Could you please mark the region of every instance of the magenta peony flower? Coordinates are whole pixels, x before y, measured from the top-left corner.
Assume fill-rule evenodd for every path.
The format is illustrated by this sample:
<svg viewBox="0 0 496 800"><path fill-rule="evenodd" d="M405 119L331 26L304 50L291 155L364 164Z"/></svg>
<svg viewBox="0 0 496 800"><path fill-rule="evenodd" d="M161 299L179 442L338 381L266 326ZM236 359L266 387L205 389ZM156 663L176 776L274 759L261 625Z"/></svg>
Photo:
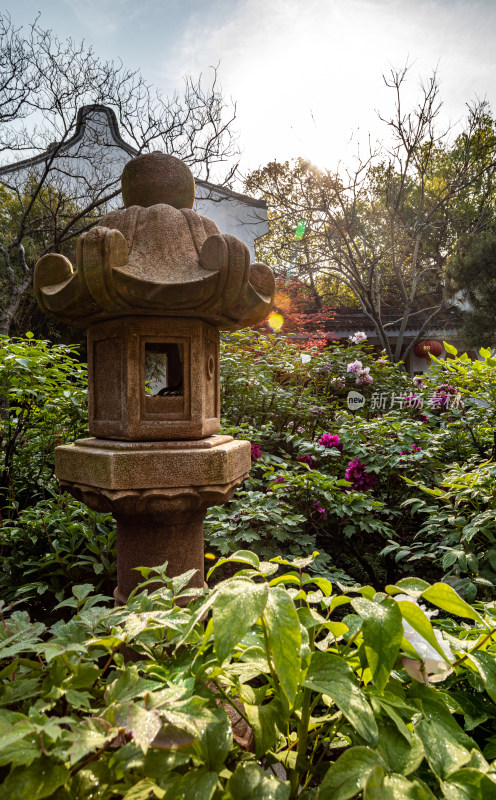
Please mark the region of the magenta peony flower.
<svg viewBox="0 0 496 800"><path fill-rule="evenodd" d="M339 436L328 433L324 433L318 441L318 444L323 445L326 449L335 448L341 451L343 450L343 444L342 444Z"/></svg>
<svg viewBox="0 0 496 800"><path fill-rule="evenodd" d="M327 513L325 508L321 506L319 502L317 500L316 502L312 504L312 507L319 516L319 520L323 520L327 519Z"/></svg>
<svg viewBox="0 0 496 800"><path fill-rule="evenodd" d="M358 458L354 458L349 463L345 473L345 480L346 480L352 483L354 489L361 491L367 491L378 482L377 476L373 473L367 472L365 465L362 464Z"/></svg>
<svg viewBox="0 0 496 800"><path fill-rule="evenodd" d="M298 457L297 461L300 463L304 463L308 465L311 468L313 468L314 462L313 458L310 454L306 454Z"/></svg>
<svg viewBox="0 0 496 800"><path fill-rule="evenodd" d="M262 455L261 449L260 445L255 444L251 443L251 458L254 460L258 460Z"/></svg>

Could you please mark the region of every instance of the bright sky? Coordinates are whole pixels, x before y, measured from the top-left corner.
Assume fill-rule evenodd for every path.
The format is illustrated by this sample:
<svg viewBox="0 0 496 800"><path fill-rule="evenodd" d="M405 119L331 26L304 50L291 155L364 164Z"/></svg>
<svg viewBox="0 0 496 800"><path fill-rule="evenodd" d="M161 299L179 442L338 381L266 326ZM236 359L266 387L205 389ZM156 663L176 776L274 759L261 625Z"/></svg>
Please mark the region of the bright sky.
<svg viewBox="0 0 496 800"><path fill-rule="evenodd" d="M210 65L220 64L220 80L225 96L238 102L237 124L243 151L242 165L244 172L273 160L302 156L323 167L334 168L339 161L349 161L358 141L365 142L370 131L374 139L383 135L384 127L377 119L376 109L385 114L392 108L392 93L383 86L382 74L410 62L409 101L415 100L419 78L427 78L437 66L440 79L445 121L458 122L464 117L466 103L477 97L487 99L496 113L496 2L492 0L83 0L21 0L7 5L15 25L28 24L41 6L40 25L51 28L60 37L84 38L101 57L120 59L129 67L139 67L145 77L168 93L181 86L182 75L207 73Z"/></svg>

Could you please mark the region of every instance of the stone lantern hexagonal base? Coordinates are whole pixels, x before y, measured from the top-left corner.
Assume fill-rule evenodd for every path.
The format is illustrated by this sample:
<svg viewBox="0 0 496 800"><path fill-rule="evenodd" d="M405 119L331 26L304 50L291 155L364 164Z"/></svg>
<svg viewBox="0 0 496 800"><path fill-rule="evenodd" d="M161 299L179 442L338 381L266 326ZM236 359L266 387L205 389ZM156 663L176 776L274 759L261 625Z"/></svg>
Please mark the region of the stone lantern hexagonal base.
<svg viewBox="0 0 496 800"><path fill-rule="evenodd" d="M111 512L117 521L118 583L114 596L119 603L124 603L130 593L141 580L140 574L132 568L139 566L156 566L168 561L170 576L177 575L193 568L198 570L189 585L202 588L204 581L204 565L203 521L208 507L226 502L247 476L250 468L250 443L218 435L195 441L129 442L95 439L78 440L75 444L57 447L55 452L56 470L61 487L96 511Z"/></svg>

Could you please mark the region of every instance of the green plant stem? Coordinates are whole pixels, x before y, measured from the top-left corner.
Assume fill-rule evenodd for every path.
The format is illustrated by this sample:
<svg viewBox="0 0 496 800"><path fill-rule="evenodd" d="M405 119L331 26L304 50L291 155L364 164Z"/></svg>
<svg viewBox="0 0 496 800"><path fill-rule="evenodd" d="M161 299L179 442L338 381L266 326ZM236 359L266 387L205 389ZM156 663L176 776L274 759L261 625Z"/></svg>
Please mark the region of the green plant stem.
<svg viewBox="0 0 496 800"><path fill-rule="evenodd" d="M242 718L251 728L250 722L248 718L238 705L236 705L226 692L225 692L217 681L212 678L211 683L215 686L219 693L229 704Z"/></svg>
<svg viewBox="0 0 496 800"><path fill-rule="evenodd" d="M456 666L460 664L467 659L469 655L479 649L487 640L491 638L496 631L496 626L489 631L489 632L484 638L463 656L454 662L453 662L452 666Z"/></svg>

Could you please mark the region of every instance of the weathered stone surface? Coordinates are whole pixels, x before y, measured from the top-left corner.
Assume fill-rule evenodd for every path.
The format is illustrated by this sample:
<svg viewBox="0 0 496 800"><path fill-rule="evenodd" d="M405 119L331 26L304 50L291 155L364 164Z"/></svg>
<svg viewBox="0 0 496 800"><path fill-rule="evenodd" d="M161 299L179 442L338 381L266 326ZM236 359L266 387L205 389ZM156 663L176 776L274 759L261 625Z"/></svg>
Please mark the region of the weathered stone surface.
<svg viewBox="0 0 496 800"><path fill-rule="evenodd" d="M98 226L83 234L78 240L76 273L66 257L51 253L40 259L35 268L34 291L41 308L48 314L75 325L88 326L97 321L131 314L192 317L198 318L220 329L233 330L262 321L272 308L275 286L272 271L264 264L251 264L247 246L235 237L221 234L214 223L191 209L195 181L187 166L162 153L140 155L126 165L123 175L123 195L128 208L108 213Z"/></svg>
<svg viewBox="0 0 496 800"><path fill-rule="evenodd" d="M228 436L213 436L196 442L161 442L139 443L93 439L79 440L75 444L55 448L56 471L62 488L94 510L113 514L117 522L117 551L118 583L114 596L119 603L124 603L141 578L135 567L140 566L154 567L168 561L168 574L174 576L193 568L198 571L189 584L194 587L203 587L203 522L207 507L227 502L248 475L250 464L250 443L245 441L237 441Z"/></svg>
<svg viewBox="0 0 496 800"><path fill-rule="evenodd" d="M124 168L121 179L123 203L126 208L133 206L149 207L158 204L166 204L178 209L193 207L195 198L195 183L192 173L184 163L174 156L162 152L156 151L151 153L140 155L128 162Z"/></svg>
<svg viewBox="0 0 496 800"><path fill-rule="evenodd" d="M230 437L212 437L204 441L211 441L212 447L205 447L194 441L184 441L179 448L176 443L161 442L158 448L155 443L143 443L138 447L121 442L107 442L101 448L99 439L78 440L75 444L59 446L55 451L56 475L65 486L74 483L113 491L187 488L195 491L202 487L208 491L208 487L228 484L242 476L246 476L250 468L250 443L242 440L235 440Z"/></svg>
<svg viewBox="0 0 496 800"><path fill-rule="evenodd" d="M138 317L128 317L123 319L111 320L92 326L88 333L89 393L88 397L90 433L100 438L135 440L197 439L215 434L220 426L219 336L217 329L199 320L165 319ZM162 343L174 344L183 359L175 365L176 373L174 380L180 383L179 393L168 396L150 396L146 394L146 352L149 347L157 347Z"/></svg>

